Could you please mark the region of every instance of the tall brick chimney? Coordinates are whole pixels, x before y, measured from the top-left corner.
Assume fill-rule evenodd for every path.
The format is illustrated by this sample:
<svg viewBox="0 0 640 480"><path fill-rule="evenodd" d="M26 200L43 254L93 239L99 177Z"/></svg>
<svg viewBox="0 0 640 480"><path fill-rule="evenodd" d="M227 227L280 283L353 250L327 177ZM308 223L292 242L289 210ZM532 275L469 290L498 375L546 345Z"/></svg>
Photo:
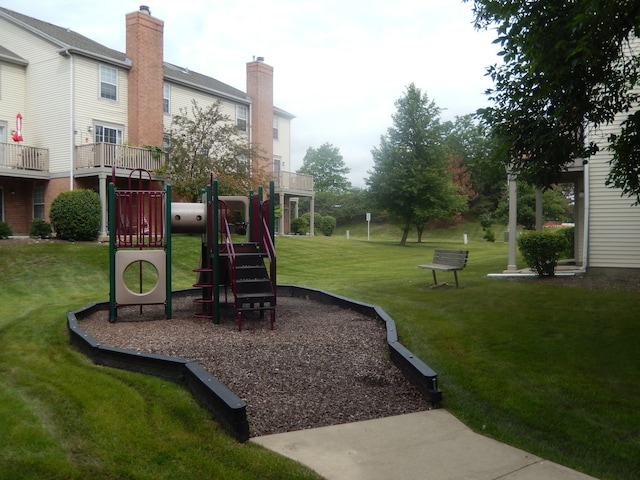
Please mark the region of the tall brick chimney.
<svg viewBox="0 0 640 480"><path fill-rule="evenodd" d="M139 10L126 15L126 56L133 62L128 77L128 130L127 141L133 146L141 146L146 145L163 146L163 34L164 22L151 16L148 6L141 5Z"/></svg>
<svg viewBox="0 0 640 480"><path fill-rule="evenodd" d="M273 169L273 67L264 63L264 58L259 57L254 61L247 63L246 71L247 79L247 94L251 99L251 129L252 143L256 148L261 158L254 158L252 167L255 173L261 172L269 177Z"/></svg>

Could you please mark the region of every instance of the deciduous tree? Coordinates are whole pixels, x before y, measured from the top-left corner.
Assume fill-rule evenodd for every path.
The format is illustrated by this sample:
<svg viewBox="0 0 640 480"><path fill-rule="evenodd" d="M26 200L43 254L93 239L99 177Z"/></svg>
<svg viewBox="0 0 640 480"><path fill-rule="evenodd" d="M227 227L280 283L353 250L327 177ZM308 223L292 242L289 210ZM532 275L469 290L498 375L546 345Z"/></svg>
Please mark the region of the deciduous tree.
<svg viewBox="0 0 640 480"><path fill-rule="evenodd" d="M211 173L214 172L219 182L219 193L224 195L245 194L251 187L251 158L258 153L249 145L248 139L239 132L228 116L223 113L220 100L203 108L194 100L190 109L182 108L179 115L174 115L170 131L169 156L165 173L172 183L175 193L180 197L193 201L197 200L201 191L209 182Z"/></svg>
<svg viewBox="0 0 640 480"><path fill-rule="evenodd" d="M312 175L314 179L314 190L318 192L344 192L352 186L346 176L351 170L346 166L338 148L329 143L324 143L318 148L309 147L303 159L303 164L301 168L297 170L297 173Z"/></svg>
<svg viewBox="0 0 640 480"><path fill-rule="evenodd" d="M597 151L602 146L585 140L585 123L595 128L619 122L616 116L622 113L624 130L620 136L611 139L614 156L607 184L622 188L623 192L640 200L639 170L636 157L628 156L630 144L636 152L640 147L640 122L627 120L628 111L638 108L638 92L635 88L640 77L640 56L637 51L638 44L633 41L640 33L640 3L636 0L580 0L568 1L546 0L472 0L478 28L497 27L497 42L501 47L502 64L489 67L488 72L496 85L488 93L495 106L480 111L483 117L510 146L509 160L519 177L542 187L550 186L570 163Z"/></svg>
<svg viewBox="0 0 640 480"><path fill-rule="evenodd" d="M366 182L370 188L371 195L378 207L387 211L401 221L402 233L401 245L405 245L411 226L417 226L420 241L425 225L432 219L443 219L466 209L466 197L459 194L447 171L447 152L443 143L443 130L440 121L440 109L413 84L407 87L405 95L396 101L397 112L392 116L393 124L381 138L380 146L372 150L374 165Z"/></svg>

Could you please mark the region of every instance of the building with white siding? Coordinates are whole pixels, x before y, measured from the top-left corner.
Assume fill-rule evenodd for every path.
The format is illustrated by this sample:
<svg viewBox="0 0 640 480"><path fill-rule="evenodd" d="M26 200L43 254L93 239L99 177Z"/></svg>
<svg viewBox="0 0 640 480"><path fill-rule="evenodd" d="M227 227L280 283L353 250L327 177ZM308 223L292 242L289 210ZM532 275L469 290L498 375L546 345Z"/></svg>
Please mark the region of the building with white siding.
<svg viewBox="0 0 640 480"><path fill-rule="evenodd" d="M119 185L125 185L131 171L140 167L154 172L164 164L166 157L155 158L145 145L166 146L165 136L173 115L191 106L193 99L203 108L220 100L226 114L262 152L261 160L254 160L252 172L260 171L272 177L276 185L276 203L281 205L282 215L278 227L281 233L288 232L291 200L302 196L311 197L313 206L313 181L311 177L288 172L286 167L291 165L290 150L292 115L273 105L273 68L259 58L247 63L247 92L237 89L215 79L163 61L163 21L152 16L146 6L126 15L126 52L119 52L65 28L0 7L0 220L8 223L16 235L27 234L33 218L47 220L51 203L61 191L82 188L92 189L100 194L103 207L102 235L107 235L107 186L114 172ZM22 141L12 141L19 113L22 117Z"/></svg>
<svg viewBox="0 0 640 480"><path fill-rule="evenodd" d="M640 206L634 204L635 198L622 195L621 189L607 186L606 180L609 173L612 154L608 149L607 139L611 133L616 133L627 114L619 116L611 125L597 129L591 126L587 131L588 139L598 144L600 151L588 159L577 161L564 172L557 182L573 184L575 196L575 233L574 246L576 266L583 272L618 276L637 275L640 268ZM519 268L515 263L516 241L510 236L510 249L507 271L515 271ZM517 200L515 182L511 180L510 202L514 213ZM515 230L515 222L513 218L509 230ZM542 213L538 211L538 218L542 219Z"/></svg>

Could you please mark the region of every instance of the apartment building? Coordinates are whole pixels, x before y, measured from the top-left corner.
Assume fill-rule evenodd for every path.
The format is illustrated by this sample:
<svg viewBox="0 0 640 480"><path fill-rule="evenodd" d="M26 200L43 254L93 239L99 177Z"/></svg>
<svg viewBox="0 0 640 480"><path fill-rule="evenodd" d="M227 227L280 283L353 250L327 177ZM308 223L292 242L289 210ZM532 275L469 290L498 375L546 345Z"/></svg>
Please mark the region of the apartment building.
<svg viewBox="0 0 640 480"><path fill-rule="evenodd" d="M107 187L114 172L119 186L125 186L133 169L143 168L152 172L154 181L164 181L155 172L167 161L164 155L155 155L144 145L164 146L172 116L196 100L202 108L219 100L229 118L263 154L253 161L252 170L265 172L276 182L276 200L283 212L277 227L280 233L288 233L292 202L301 197L310 197L313 206L313 181L311 177L289 172L292 115L273 104L273 68L259 57L246 64L246 92L218 80L165 61L163 53L163 21L152 16L148 8L142 5L139 10L126 14L126 52L117 51L70 30L5 8L0 8L0 220L8 222L15 235L27 234L33 218L47 220L51 203L61 192L78 188L92 189L99 193L103 209L101 235L107 235Z"/></svg>

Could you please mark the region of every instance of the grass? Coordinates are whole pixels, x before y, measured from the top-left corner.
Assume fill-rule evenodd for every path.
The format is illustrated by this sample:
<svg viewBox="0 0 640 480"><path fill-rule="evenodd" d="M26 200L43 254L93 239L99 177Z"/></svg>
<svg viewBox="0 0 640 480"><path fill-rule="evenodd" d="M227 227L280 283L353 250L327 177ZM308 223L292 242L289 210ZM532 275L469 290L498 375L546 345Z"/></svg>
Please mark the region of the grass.
<svg viewBox="0 0 640 480"><path fill-rule="evenodd" d="M0 242L0 270L3 279L0 300L0 479L175 479L223 478L228 479L310 479L319 477L304 467L251 443L239 444L218 427L207 412L198 406L186 390L169 382L124 371L95 366L69 345L66 329L66 312L92 302L108 300L108 246L92 244L38 244L7 248ZM181 238L174 249L174 288L188 288L193 282L192 268L197 265L199 250L196 238Z"/></svg>
<svg viewBox="0 0 640 480"><path fill-rule="evenodd" d="M279 259L279 281L324 289L363 301L380 305L396 320L401 340L415 353L438 372L445 407L476 431L600 478L632 479L640 469L640 403L637 393L640 389L640 372L637 366L640 325L636 319L640 293L581 289L487 277L488 273L500 272L506 267L507 249L505 243L483 243L481 230L467 225L462 229L451 229L429 233L422 244L409 244L404 248L397 246L399 232L387 231L372 235L372 241L366 241L366 229L351 228L349 241L345 236L308 238L290 237L278 239ZM468 233L470 255L468 267L459 273L462 289L431 289L432 273L415 267L431 259L434 247L462 248L462 233ZM438 280L453 283L453 274L439 273Z"/></svg>
<svg viewBox="0 0 640 480"><path fill-rule="evenodd" d="M309 286L382 306L396 321L402 342L437 371L444 397L443 406L476 431L600 478L631 479L640 471L640 400L640 373L637 365L640 330L636 315L640 292L596 291L486 277L505 268L507 255L506 244L483 242L480 227L468 226L426 233L423 244L398 245L399 230L372 225L370 242L365 223L350 227L349 241L343 228L332 237L278 237L278 282ZM0 297L0 478L288 478L315 478L307 469L251 444L239 445L220 430L182 388L157 379L92 365L69 346L65 330L65 312L91 302L108 300L108 252L105 246L86 244L39 244L6 249L0 244L0 270L4 279ZM462 233L468 233L469 265L459 275L462 288L431 289L432 273L416 267L431 258L434 247L462 248ZM199 237L176 237L173 243L174 289L190 287L199 251ZM453 275L440 272L438 280L453 283Z"/></svg>

